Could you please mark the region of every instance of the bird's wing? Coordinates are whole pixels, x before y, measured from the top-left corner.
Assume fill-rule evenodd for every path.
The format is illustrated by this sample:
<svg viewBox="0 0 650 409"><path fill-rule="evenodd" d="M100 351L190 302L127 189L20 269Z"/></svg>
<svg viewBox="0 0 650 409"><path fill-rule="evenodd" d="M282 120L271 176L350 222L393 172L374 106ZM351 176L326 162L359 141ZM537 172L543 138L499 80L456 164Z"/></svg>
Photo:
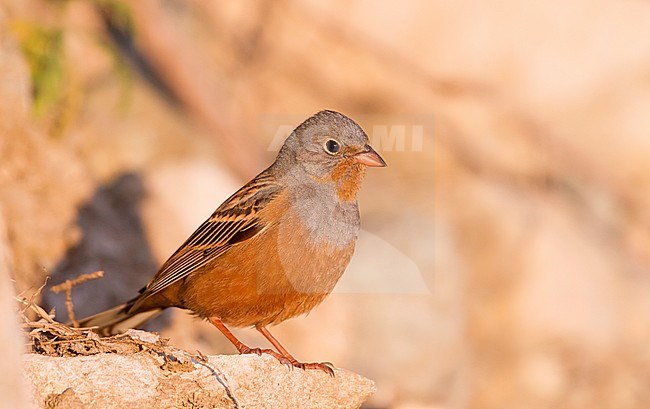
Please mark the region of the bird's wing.
<svg viewBox="0 0 650 409"><path fill-rule="evenodd" d="M234 244L250 239L264 229L267 223L259 218L259 211L277 196L283 188L271 178L262 174L243 187L224 202L186 241L164 264L158 272L143 290L140 300L162 290L187 276L192 272L223 254Z"/></svg>

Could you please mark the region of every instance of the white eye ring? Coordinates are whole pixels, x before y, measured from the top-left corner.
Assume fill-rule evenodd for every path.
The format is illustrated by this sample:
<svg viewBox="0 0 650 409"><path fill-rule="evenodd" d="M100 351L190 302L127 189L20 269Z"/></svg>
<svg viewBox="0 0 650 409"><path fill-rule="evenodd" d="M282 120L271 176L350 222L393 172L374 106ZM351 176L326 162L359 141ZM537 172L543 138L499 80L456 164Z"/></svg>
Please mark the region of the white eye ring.
<svg viewBox="0 0 650 409"><path fill-rule="evenodd" d="M327 153L331 155L335 155L339 153L341 148L340 144L337 140L333 139L328 139L324 144L324 149Z"/></svg>

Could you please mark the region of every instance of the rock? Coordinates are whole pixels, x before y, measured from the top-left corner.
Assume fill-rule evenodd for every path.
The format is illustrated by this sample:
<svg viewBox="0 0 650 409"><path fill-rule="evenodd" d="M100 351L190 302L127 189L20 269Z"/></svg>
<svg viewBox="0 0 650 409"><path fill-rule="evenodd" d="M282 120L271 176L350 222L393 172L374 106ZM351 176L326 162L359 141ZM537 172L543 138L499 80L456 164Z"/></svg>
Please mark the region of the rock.
<svg viewBox="0 0 650 409"><path fill-rule="evenodd" d="M16 314L16 305L13 299L14 291L10 277L12 262L1 205L0 206L0 349L2 353L2 359L0 359L0 397L1 395L0 407L18 409L28 408L27 389L24 387L20 357L24 349L24 340L20 331Z"/></svg>
<svg viewBox="0 0 650 409"><path fill-rule="evenodd" d="M170 350L169 354L152 354L145 351L130 355L110 354L99 354L88 356L62 357L28 354L23 357L25 373L33 388L33 396L37 407L142 408L198 407L225 408L358 408L375 390L374 382L344 369L335 369L335 377L330 377L322 371L290 369L268 356L244 355L229 355L209 356L205 360L177 350ZM187 358L191 364L189 370L182 364ZM182 365L167 365L171 361Z"/></svg>

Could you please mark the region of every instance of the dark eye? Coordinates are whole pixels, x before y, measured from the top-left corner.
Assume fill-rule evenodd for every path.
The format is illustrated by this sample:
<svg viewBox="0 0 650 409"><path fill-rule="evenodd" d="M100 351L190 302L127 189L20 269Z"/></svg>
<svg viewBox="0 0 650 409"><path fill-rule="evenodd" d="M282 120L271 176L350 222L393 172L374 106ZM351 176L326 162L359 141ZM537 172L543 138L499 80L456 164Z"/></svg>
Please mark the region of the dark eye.
<svg viewBox="0 0 650 409"><path fill-rule="evenodd" d="M340 144L336 140L330 139L326 141L324 146L327 153L332 154L332 155L337 154L340 150Z"/></svg>

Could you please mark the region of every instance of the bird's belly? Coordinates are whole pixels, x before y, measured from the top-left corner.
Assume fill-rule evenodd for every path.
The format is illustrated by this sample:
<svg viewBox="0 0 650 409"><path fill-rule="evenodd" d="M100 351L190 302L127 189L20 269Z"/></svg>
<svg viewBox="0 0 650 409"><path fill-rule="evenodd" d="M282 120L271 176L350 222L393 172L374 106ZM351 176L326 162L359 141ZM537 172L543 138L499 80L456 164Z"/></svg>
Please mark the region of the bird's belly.
<svg viewBox="0 0 650 409"><path fill-rule="evenodd" d="M308 232L275 226L250 240L233 247L209 265L187 277L182 291L185 307L203 317L217 316L225 323L234 326L262 326L278 323L295 316L308 312L321 302L333 289L348 264L354 250L354 239L344 246L333 246L324 242L312 240Z"/></svg>

